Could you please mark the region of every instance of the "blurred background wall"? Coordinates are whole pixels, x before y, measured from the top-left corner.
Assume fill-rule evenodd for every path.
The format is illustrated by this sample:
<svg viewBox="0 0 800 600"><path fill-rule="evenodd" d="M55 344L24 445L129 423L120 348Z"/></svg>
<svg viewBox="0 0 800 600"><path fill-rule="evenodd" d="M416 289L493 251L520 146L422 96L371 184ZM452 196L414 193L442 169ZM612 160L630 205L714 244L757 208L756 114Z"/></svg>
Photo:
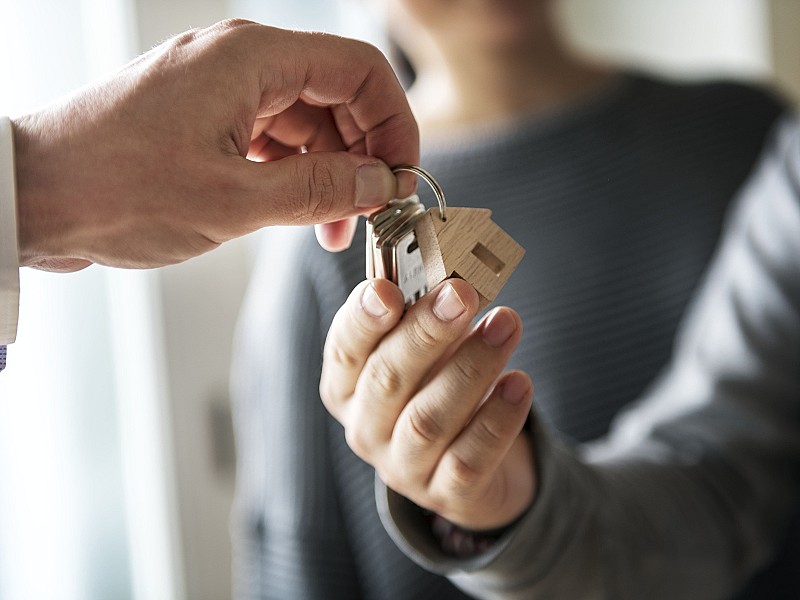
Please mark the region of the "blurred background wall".
<svg viewBox="0 0 800 600"><path fill-rule="evenodd" d="M248 276L257 234L187 263L151 272L129 273L94 267L73 275L60 276L24 271L19 341L10 352L10 369L0 377L0 594L2 600L60 599L223 599L230 596L230 547L227 522L233 491L235 461L227 393L231 343L235 320ZM174 33L233 15L280 26L331 31L383 44L379 15L368 13L365 0L31 0L24 3L0 0L5 35L0 38L0 113L13 115L26 111L116 67ZM800 1L781 0L561 0L559 15L572 41L582 52L677 78L732 77L779 85L795 101L800 100Z"/></svg>

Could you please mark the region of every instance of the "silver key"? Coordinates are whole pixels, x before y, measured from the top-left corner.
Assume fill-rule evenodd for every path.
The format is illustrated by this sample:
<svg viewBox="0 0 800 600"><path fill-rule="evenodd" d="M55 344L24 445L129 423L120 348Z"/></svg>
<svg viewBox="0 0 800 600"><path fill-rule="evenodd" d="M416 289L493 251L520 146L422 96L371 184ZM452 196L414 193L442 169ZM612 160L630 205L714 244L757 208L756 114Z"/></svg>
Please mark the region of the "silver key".
<svg viewBox="0 0 800 600"><path fill-rule="evenodd" d="M406 309L420 299L428 290L426 273L420 250L416 240L416 233L412 230L400 238L394 248L394 262L392 274L392 280L396 282L404 296Z"/></svg>
<svg viewBox="0 0 800 600"><path fill-rule="evenodd" d="M368 278L379 277L388 278L388 272L382 259L381 247L391 232L395 230L412 216L424 210L417 197L413 196L402 200L394 200L390 202L387 208L372 214L367 220L366 231L366 274Z"/></svg>
<svg viewBox="0 0 800 600"><path fill-rule="evenodd" d="M378 277L387 278L396 283L403 293L407 308L427 292L427 284L422 257L416 242L414 223L425 211L417 196L413 197L391 203L389 207L370 216L367 222L366 261L366 274L368 278Z"/></svg>
<svg viewBox="0 0 800 600"><path fill-rule="evenodd" d="M366 228L366 274L368 278L380 277L389 279L396 283L403 293L407 309L429 291L424 262L417 241L415 227L417 220L425 214L425 209L416 195L405 199L392 201L386 208L374 213L368 218ZM432 177L420 168L402 166L394 170L409 170L432 182ZM444 198L438 185L433 182L435 192L440 200L440 210L444 211Z"/></svg>

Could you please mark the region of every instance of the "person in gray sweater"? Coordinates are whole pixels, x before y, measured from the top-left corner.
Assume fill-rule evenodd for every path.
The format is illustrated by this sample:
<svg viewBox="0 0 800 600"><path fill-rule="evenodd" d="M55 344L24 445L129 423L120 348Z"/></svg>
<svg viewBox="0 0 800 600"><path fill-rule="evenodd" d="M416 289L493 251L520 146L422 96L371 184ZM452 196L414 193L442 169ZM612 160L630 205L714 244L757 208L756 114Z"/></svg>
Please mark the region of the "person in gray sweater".
<svg viewBox="0 0 800 600"><path fill-rule="evenodd" d="M349 445L378 471L377 504L384 524L398 546L422 567L446 575L466 592L481 598L728 598L738 591L750 575L773 558L800 503L800 120L782 124L770 149L731 210L719 249L682 325L670 365L640 400L621 412L604 438L575 449L559 442L537 423L523 431L531 395L530 382L522 372L501 373L522 332L519 316L507 308L497 308L469 332L478 297L465 281L446 282L403 315L403 294L386 280L360 284L334 319L325 348L321 388L326 406L345 427ZM796 597L800 589L784 581L756 591L759 598ZM419 507L437 511L434 518Z"/></svg>
<svg viewBox="0 0 800 600"><path fill-rule="evenodd" d="M512 308L526 328L507 366L530 373L536 385L535 424L549 447L582 450L588 442L606 440L616 415L643 396L667 362L678 324L713 252L730 199L748 175L782 107L773 97L751 88L731 83L680 85L588 65L574 58L561 47L541 2L457 5L406 0L391 2L393 35L410 57L418 78L409 92L422 132L422 165L435 175L453 205L492 208L494 220L526 248L527 255L496 302ZM311 232L269 232L242 313L232 375L232 393L238 457L237 490L232 524L236 596L240 598L444 599L468 597L453 581L473 593L489 594L492 585L463 583L459 576L472 567L423 553L422 547L399 543L405 518L381 520L375 494L375 470L348 448L342 426L324 410L319 392L323 342L336 312L364 276L364 237L360 229L350 250L334 255L320 250ZM525 568L549 571L564 550L555 543ZM469 559L482 573L498 552L512 549L503 537L488 554ZM542 495L552 474L543 464L538 485ZM578 501L571 493L553 502Z"/></svg>

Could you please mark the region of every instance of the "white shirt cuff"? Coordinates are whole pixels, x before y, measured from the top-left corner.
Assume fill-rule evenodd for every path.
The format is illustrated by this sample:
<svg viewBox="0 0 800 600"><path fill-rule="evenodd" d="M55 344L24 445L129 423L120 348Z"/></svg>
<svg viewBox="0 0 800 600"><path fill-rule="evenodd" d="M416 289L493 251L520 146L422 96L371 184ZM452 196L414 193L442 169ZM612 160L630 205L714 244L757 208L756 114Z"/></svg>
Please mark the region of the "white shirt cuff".
<svg viewBox="0 0 800 600"><path fill-rule="evenodd" d="M9 118L0 116L0 346L14 342L16 337L19 306L19 264L17 240L16 195L14 159L13 131Z"/></svg>

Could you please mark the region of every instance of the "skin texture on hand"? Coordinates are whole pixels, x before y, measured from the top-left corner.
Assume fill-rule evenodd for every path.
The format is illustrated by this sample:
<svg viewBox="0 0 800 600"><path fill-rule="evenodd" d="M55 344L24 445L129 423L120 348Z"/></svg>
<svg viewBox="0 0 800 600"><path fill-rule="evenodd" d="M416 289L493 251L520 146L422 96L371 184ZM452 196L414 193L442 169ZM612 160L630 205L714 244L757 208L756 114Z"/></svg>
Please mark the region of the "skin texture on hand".
<svg viewBox="0 0 800 600"><path fill-rule="evenodd" d="M371 464L388 487L459 526L475 530L493 529L513 522L531 505L535 492L535 468L529 436L521 431L531 407L532 385L527 375L516 371L501 373L521 335L522 325L518 315L509 308L496 308L473 328L471 322L478 309L478 295L464 280L447 280L403 314L403 295L390 281L378 279L358 285L334 319L326 341L320 391L325 406L344 426L347 443L359 457Z"/></svg>
<svg viewBox="0 0 800 600"><path fill-rule="evenodd" d="M23 265L62 271L76 270L94 262L117 267L142 268L181 262L231 239L270 225L326 224L319 232L320 239L330 250L349 246L355 214L370 212L396 195L410 195L416 185L413 176L395 178L388 166L419 162L419 132L402 90L382 53L367 44L328 35L285 31L245 21L226 21L206 29L187 31L144 54L105 81L88 86L34 114L14 120L20 258Z"/></svg>

